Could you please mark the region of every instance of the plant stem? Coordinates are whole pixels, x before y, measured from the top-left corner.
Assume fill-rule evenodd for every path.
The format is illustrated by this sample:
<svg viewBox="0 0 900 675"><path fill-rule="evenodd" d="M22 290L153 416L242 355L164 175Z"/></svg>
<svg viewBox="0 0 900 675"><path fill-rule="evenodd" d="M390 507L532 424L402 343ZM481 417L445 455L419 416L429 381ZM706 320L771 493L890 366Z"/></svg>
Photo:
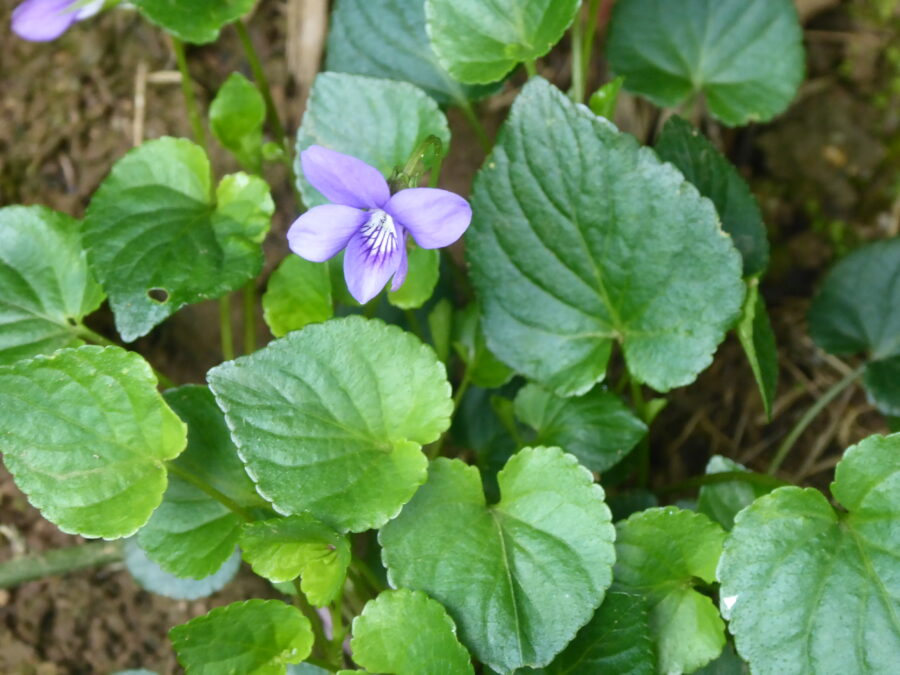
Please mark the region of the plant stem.
<svg viewBox="0 0 900 675"><path fill-rule="evenodd" d="M600 0L590 0L588 6L588 15L586 28L581 47L581 65L582 73L586 73L589 67L599 15Z"/></svg>
<svg viewBox="0 0 900 675"><path fill-rule="evenodd" d="M583 48L583 27L580 10L572 25L570 33L570 55L572 74L572 82L569 94L574 103L580 103L584 101L585 93L585 65L582 60Z"/></svg>
<svg viewBox="0 0 900 675"><path fill-rule="evenodd" d="M246 25L243 21L236 21L234 25L255 81L265 102L268 120L272 130L279 144L288 152L289 146L286 131L273 100L270 85L248 31Z"/></svg>
<svg viewBox="0 0 900 675"><path fill-rule="evenodd" d="M790 484L766 474L760 474L747 471L729 471L699 476L654 490L661 494L681 492L709 485L731 482L743 482L773 489Z"/></svg>
<svg viewBox="0 0 900 675"><path fill-rule="evenodd" d="M384 585L371 568L365 561L356 557L352 557L350 567L355 570L357 574L364 578L376 595L385 589Z"/></svg>
<svg viewBox="0 0 900 675"><path fill-rule="evenodd" d="M244 332L244 354L252 354L256 349L256 291L255 280L251 279L245 286L243 290L243 310Z"/></svg>
<svg viewBox="0 0 900 675"><path fill-rule="evenodd" d="M292 581L295 591L294 603L306 617L310 623L314 634L314 644L320 647L324 650L329 641L325 636L321 618L316 610L311 606L302 590L299 578ZM316 664L329 670L334 670L341 667L341 663L331 663L330 660ZM311 658L306 660L312 662Z"/></svg>
<svg viewBox="0 0 900 675"><path fill-rule="evenodd" d="M223 505L246 522L252 522L256 519L246 510L229 497L205 481L171 461L166 463L167 471L195 487Z"/></svg>
<svg viewBox="0 0 900 675"><path fill-rule="evenodd" d="M451 415L451 419L458 409L462 399L466 392L470 384L470 370L467 364L462 378L455 392L452 400L453 406L453 412ZM440 456L443 446L449 432L448 428L430 448L427 454L430 460L435 459Z"/></svg>
<svg viewBox="0 0 900 675"><path fill-rule="evenodd" d="M328 606L332 622L332 634L331 649L333 656L333 660L341 667L343 667L343 642L347 631L343 621L342 610L343 596L339 595L335 602Z"/></svg>
<svg viewBox="0 0 900 675"><path fill-rule="evenodd" d="M193 82L188 67L184 45L178 38L172 37L173 49L181 76L181 86L184 99L196 142L205 147L206 143L206 136L201 116L197 105Z"/></svg>
<svg viewBox="0 0 900 675"><path fill-rule="evenodd" d="M637 450L639 454L638 459L638 484L642 487L647 487L649 480L650 458L649 431L649 421L647 418L647 407L643 395L642 388L642 383L632 375L629 374L629 382L630 386L632 403L639 417L644 423L648 425L648 433L640 440Z"/></svg>
<svg viewBox="0 0 900 675"><path fill-rule="evenodd" d="M473 130L482 149L487 155L491 150L492 144L472 105L469 101L465 101L465 103L460 105L461 110Z"/></svg>
<svg viewBox="0 0 900 675"><path fill-rule="evenodd" d="M536 60L527 60L523 62L524 66L529 79L537 75Z"/></svg>
<svg viewBox="0 0 900 675"><path fill-rule="evenodd" d="M798 439L809 425L822 410L844 390L858 379L864 370L865 363L855 369L834 385L821 396L807 411L796 424L777 449L776 453L769 466L767 473L772 476L777 472Z"/></svg>
<svg viewBox="0 0 900 675"><path fill-rule="evenodd" d="M53 575L58 575L93 567L105 565L122 559L122 545L120 541L97 541L15 558L0 564L0 588L8 588L29 581Z"/></svg>
<svg viewBox="0 0 900 675"><path fill-rule="evenodd" d="M425 340L421 325L413 310L407 308L404 312L407 323L410 329L421 341L425 342Z"/></svg>
<svg viewBox="0 0 900 675"><path fill-rule="evenodd" d="M222 354L225 361L233 360L235 356L234 342L231 319L231 310L230 293L219 299L219 309L220 341Z"/></svg>

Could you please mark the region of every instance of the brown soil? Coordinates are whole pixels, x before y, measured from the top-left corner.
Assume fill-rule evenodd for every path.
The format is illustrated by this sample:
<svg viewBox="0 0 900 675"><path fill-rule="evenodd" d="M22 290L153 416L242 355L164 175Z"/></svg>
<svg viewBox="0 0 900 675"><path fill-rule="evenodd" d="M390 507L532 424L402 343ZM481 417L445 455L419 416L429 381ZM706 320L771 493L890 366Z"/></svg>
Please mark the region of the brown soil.
<svg viewBox="0 0 900 675"><path fill-rule="evenodd" d="M710 454L724 454L763 470L779 442L816 397L842 377L848 366L816 349L808 337L804 316L818 283L835 258L862 241L897 234L900 209L895 190L899 153L896 97L900 75L888 46L900 27L900 19L877 17L865 1L810 0L808 29L809 75L793 108L773 124L730 131L705 120L704 127L750 179L764 209L773 246L773 265L763 285L778 339L781 376L773 422L766 424L750 370L736 340L730 337L697 383L672 394L670 404L654 427L652 480L659 487L701 473ZM78 216L113 162L142 138L189 134L169 45L159 32L130 12L112 12L74 29L55 43L33 45L14 38L7 27L14 0L0 0L0 204L41 203ZM0 589L0 672L13 674L102 673L140 666L165 673L177 670L165 633L171 626L238 598L274 595L268 585L245 570L225 591L199 602L175 602L143 592L119 566ZM825 489L844 447L870 434L886 430L884 419L867 404L863 391L851 389L837 399L802 437L781 476ZM177 382L197 382L219 360L215 305L208 303L185 309L135 346ZM316 39L286 36L285 17L302 2L263 0L250 25L282 109L291 111L290 128L296 129L308 82L287 76L286 53L315 53ZM40 518L0 468L0 561L77 542ZM232 69L246 70L233 34L227 29L218 45L190 50L191 67L206 102ZM464 193L483 156L462 119L450 112L455 141L443 177L444 186ZM266 246L269 269L285 255L284 233L294 215L284 174L270 174L280 208ZM621 126L646 140L660 122L657 114L646 104L629 98L622 103ZM514 97L515 83L485 106L491 133ZM564 85L568 77L565 58L552 54L543 63L543 75ZM221 151L213 151L214 164L225 171L235 168ZM112 336L110 317L101 316L94 327Z"/></svg>

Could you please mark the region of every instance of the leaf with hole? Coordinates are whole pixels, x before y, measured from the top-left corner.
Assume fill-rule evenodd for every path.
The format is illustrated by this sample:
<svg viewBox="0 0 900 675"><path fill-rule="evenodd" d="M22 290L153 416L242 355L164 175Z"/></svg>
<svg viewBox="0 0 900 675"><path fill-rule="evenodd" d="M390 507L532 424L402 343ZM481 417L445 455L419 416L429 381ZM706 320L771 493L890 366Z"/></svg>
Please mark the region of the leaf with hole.
<svg viewBox="0 0 900 675"><path fill-rule="evenodd" d="M332 317L334 312L331 282L328 263L314 263L294 255L289 255L272 274L262 300L264 319L275 337L279 337L312 323L321 323Z"/></svg>
<svg viewBox="0 0 900 675"><path fill-rule="evenodd" d="M132 2L149 21L182 40L196 44L206 44L216 40L222 27L239 19L252 10L256 0L191 0L190 4L179 0L132 0Z"/></svg>

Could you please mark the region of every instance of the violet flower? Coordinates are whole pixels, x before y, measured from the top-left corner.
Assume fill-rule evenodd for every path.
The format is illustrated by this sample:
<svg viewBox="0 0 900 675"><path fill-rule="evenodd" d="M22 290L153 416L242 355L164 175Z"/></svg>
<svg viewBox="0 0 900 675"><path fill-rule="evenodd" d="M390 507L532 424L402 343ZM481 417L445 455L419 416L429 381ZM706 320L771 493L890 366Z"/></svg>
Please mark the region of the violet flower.
<svg viewBox="0 0 900 675"><path fill-rule="evenodd" d="M39 42L55 40L76 22L93 16L103 8L106 0L92 0L88 2L79 2L79 0L24 0L12 12L12 31L25 40Z"/></svg>
<svg viewBox="0 0 900 675"><path fill-rule="evenodd" d="M429 249L447 246L460 238L471 221L471 208L464 198L445 190L430 188L408 188L391 195L387 181L377 169L354 157L313 144L301 153L301 166L306 179L324 196L334 203L315 207L298 217L287 234L291 251L308 260L321 263L345 248L344 273L349 292L363 305L377 295L393 275L391 290L397 290L404 282L407 271L406 234L410 234L420 247Z"/></svg>

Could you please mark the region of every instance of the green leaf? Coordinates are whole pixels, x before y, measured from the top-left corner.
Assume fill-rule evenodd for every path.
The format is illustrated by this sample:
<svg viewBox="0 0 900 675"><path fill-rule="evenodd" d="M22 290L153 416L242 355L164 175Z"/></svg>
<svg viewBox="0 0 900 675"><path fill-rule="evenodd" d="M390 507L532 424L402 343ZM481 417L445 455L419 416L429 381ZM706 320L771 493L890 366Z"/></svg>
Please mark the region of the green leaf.
<svg viewBox="0 0 900 675"><path fill-rule="evenodd" d="M289 255L282 262L269 279L267 288L262 297L264 319L275 337L279 337L312 323L321 323L332 317L334 313L329 265L307 261L295 255Z"/></svg>
<svg viewBox="0 0 900 675"><path fill-rule="evenodd" d="M900 648L900 599L898 577L900 546L900 435L870 437L849 449L837 467L831 495L847 510L836 511L818 490L783 487L759 499L739 514L725 547L719 569L721 609L735 638L738 652L761 675L791 672L864 673L889 673L895 671Z"/></svg>
<svg viewBox="0 0 900 675"><path fill-rule="evenodd" d="M396 291L389 291L387 295L389 303L401 309L417 309L423 305L430 299L439 278L440 256L440 251L436 249L424 249L415 246L408 254L408 274L404 284Z"/></svg>
<svg viewBox="0 0 900 675"><path fill-rule="evenodd" d="M453 324L453 306L447 298L441 298L434 306L428 316L428 325L432 343L440 362L446 363L450 353L450 343Z"/></svg>
<svg viewBox="0 0 900 675"><path fill-rule="evenodd" d="M448 426L452 407L446 373L432 351L411 335L379 321L352 317L309 326L275 341L253 355L220 365L209 372L208 381L227 419L242 458L259 491L281 514L308 512L342 532L378 528L397 513L425 479L427 461L420 447L437 439Z"/></svg>
<svg viewBox="0 0 900 675"><path fill-rule="evenodd" d="M167 483L164 461L174 459L186 446L186 428L157 392L155 378L149 365L138 354L113 347L82 346L0 368L0 446L7 467L30 502L65 533L112 539L128 536L145 524L162 499Z"/></svg>
<svg viewBox="0 0 900 675"><path fill-rule="evenodd" d="M749 362L758 386L767 418L770 419L778 382L778 356L775 338L762 296L759 292L758 282L755 278L748 283L748 293L745 300L741 318L736 328L737 334Z"/></svg>
<svg viewBox="0 0 900 675"><path fill-rule="evenodd" d="M135 538L129 538L124 544L124 560L126 568L140 586L153 593L177 600L193 600L209 596L225 587L235 576L240 568L241 558L240 552L233 548L226 560L208 576L197 579L187 579L170 574L148 557Z"/></svg>
<svg viewBox="0 0 900 675"><path fill-rule="evenodd" d="M211 130L222 145L232 153L244 167L253 172L258 173L262 165L262 133L266 115L265 101L256 86L240 73L234 71L221 87L210 105L209 114Z"/></svg>
<svg viewBox="0 0 900 675"><path fill-rule="evenodd" d="M719 657L699 670L695 671L695 675L750 675L750 671L748 666L736 653L732 645L727 643Z"/></svg>
<svg viewBox="0 0 900 675"><path fill-rule="evenodd" d="M580 5L579 0L494 0L488 3L477 0L425 0L428 33L438 60L451 75L462 82L475 84L490 83L501 79L520 62L531 61L546 54L561 37L572 22Z"/></svg>
<svg viewBox="0 0 900 675"><path fill-rule="evenodd" d="M244 526L240 539L240 546L246 559L257 574L275 582L291 581L302 575L301 588L313 605L320 607L330 604L341 592L351 556L349 540L307 513L250 523Z"/></svg>
<svg viewBox="0 0 900 675"><path fill-rule="evenodd" d="M864 245L839 262L829 273L818 296L814 299L809 315L810 332L814 340L822 349L833 354L846 355L863 352L868 360L863 378L867 391L877 407L888 415L900 415L900 337L900 312L896 311L900 303L900 237Z"/></svg>
<svg viewBox="0 0 900 675"><path fill-rule="evenodd" d="M515 400L515 412L519 420L531 427L537 432L534 444L558 446L573 454L591 471L602 472L616 464L635 447L647 432L647 426L613 393L597 388L583 396L574 398L560 398L534 384L528 384L519 391Z"/></svg>
<svg viewBox="0 0 900 675"><path fill-rule="evenodd" d="M574 640L556 658L549 666L537 672L547 675L569 675L577 673L602 673L606 675L654 675L656 671L656 658L650 634L647 601L642 595L614 591L607 594L601 606L587 625L579 631Z"/></svg>
<svg viewBox="0 0 900 675"><path fill-rule="evenodd" d="M299 153L311 145L316 144L357 157L377 168L388 178L397 166L403 166L424 139L433 134L441 141L444 156L449 146L450 135L446 119L434 101L418 88L405 82L329 72L320 74L316 77L297 138L297 158L296 163L297 183L305 204L309 207L326 203L326 199L310 185L303 175Z"/></svg>
<svg viewBox="0 0 900 675"><path fill-rule="evenodd" d="M102 290L92 277L81 242L77 221L65 215L40 206L11 206L0 209L0 366L61 348L81 345L77 325L101 303L104 297Z"/></svg>
<svg viewBox="0 0 900 675"><path fill-rule="evenodd" d="M639 147L635 139L570 100L544 80L533 77L516 100L494 150L475 179L472 223L467 235L467 252L474 282L483 306L483 321L489 347L503 362L561 396L585 393L604 376L614 340L621 342L629 373L661 392L690 383L710 363L715 349L739 314L744 294L740 256L721 229L714 208L670 165L661 163L651 150Z"/></svg>
<svg viewBox="0 0 900 675"><path fill-rule="evenodd" d="M453 79L439 63L426 33L424 2L409 2L405 0L339 0L331 15L326 52L326 70L408 82L422 89L440 104L466 106L469 100L483 97L493 91L493 87L474 87L463 85ZM359 35L367 35L366 39L360 39Z"/></svg>
<svg viewBox="0 0 900 675"><path fill-rule="evenodd" d="M556 448L526 448L511 458L498 477L502 499L492 507L486 505L478 470L457 460L440 459L431 464L428 480L397 518L381 529L380 540L391 586L422 590L445 606L459 628L462 641L480 661L503 673L526 665L545 666L574 636L599 605L610 582L614 554L609 511L603 501L603 491L574 457Z"/></svg>
<svg viewBox="0 0 900 675"><path fill-rule="evenodd" d="M637 513L617 525L615 579L624 590L644 594L650 605L650 627L658 653L658 673L692 672L716 658L725 644L724 624L711 599L693 588L698 582L713 583L725 536L724 531L704 515L671 506L651 509Z"/></svg>
<svg viewBox="0 0 900 675"><path fill-rule="evenodd" d="M230 437L224 418L207 387L189 385L165 392L164 399L188 426L188 447L173 463L168 485L162 503L138 534L140 546L153 561L168 573L180 577L204 578L215 572L232 554L236 546L242 519L219 501L185 479L181 473L210 486L243 507L258 507L266 504L255 492L253 484L245 472Z"/></svg>
<svg viewBox="0 0 900 675"><path fill-rule="evenodd" d="M189 675L220 675L224 673L239 673L243 675L284 675L286 664L295 664L304 660L311 652L314 638L309 622L299 609L277 600L252 599L217 608L204 615L171 629L169 635L180 663Z"/></svg>
<svg viewBox="0 0 900 675"><path fill-rule="evenodd" d="M771 491L770 487L747 481L734 480L725 482L703 485L700 489L697 504L698 510L718 523L726 530L731 530L737 513L750 504L757 498ZM725 457L714 455L707 464L705 473L709 475L733 471L750 472L742 465Z"/></svg>
<svg viewBox="0 0 900 675"><path fill-rule="evenodd" d="M455 625L442 606L421 592L402 589L383 592L375 599L367 603L362 612L353 622L351 647L355 662L372 672L399 675L475 675L468 652L457 640Z"/></svg>
<svg viewBox="0 0 900 675"><path fill-rule="evenodd" d="M766 230L758 204L749 187L731 162L722 155L710 141L685 120L674 115L665 125L655 145L655 149L660 158L676 166L701 194L713 202L721 219L723 230L731 236L743 259L743 272L745 276L755 276L763 272L768 265L769 247Z"/></svg>
<svg viewBox="0 0 900 675"><path fill-rule="evenodd" d="M192 0L188 3L181 0L131 0L148 20L180 39L190 43L201 44L213 42L218 38L220 29L224 26L235 21L250 12L257 0Z"/></svg>
<svg viewBox="0 0 900 675"><path fill-rule="evenodd" d="M480 309L477 303L472 303L456 313L454 324L454 349L466 365L470 381L477 386L485 388L497 388L509 381L515 373L510 368L496 358L492 352L488 349L481 325Z"/></svg>
<svg viewBox="0 0 900 675"><path fill-rule="evenodd" d="M644 96L660 106L675 107L702 95L714 116L729 126L766 121L783 111L794 97L804 75L804 56L801 27L792 0L768 0L764 2L748 2L744 0L686 0L676 3L653 0L623 0L615 5L609 29L607 54L613 72L625 77L625 89Z"/></svg>
<svg viewBox="0 0 900 675"><path fill-rule="evenodd" d="M221 296L257 275L262 265L261 243L275 208L264 180L241 173L224 177L213 198L209 162L202 148L184 139L164 138L144 143L117 162L92 199L84 223L84 239L92 268L109 294L118 330L126 342L141 337L183 305Z"/></svg>
<svg viewBox="0 0 900 675"><path fill-rule="evenodd" d="M623 77L619 76L604 84L592 94L589 100L589 106L594 114L608 119L612 122L618 102L618 97L624 81Z"/></svg>

